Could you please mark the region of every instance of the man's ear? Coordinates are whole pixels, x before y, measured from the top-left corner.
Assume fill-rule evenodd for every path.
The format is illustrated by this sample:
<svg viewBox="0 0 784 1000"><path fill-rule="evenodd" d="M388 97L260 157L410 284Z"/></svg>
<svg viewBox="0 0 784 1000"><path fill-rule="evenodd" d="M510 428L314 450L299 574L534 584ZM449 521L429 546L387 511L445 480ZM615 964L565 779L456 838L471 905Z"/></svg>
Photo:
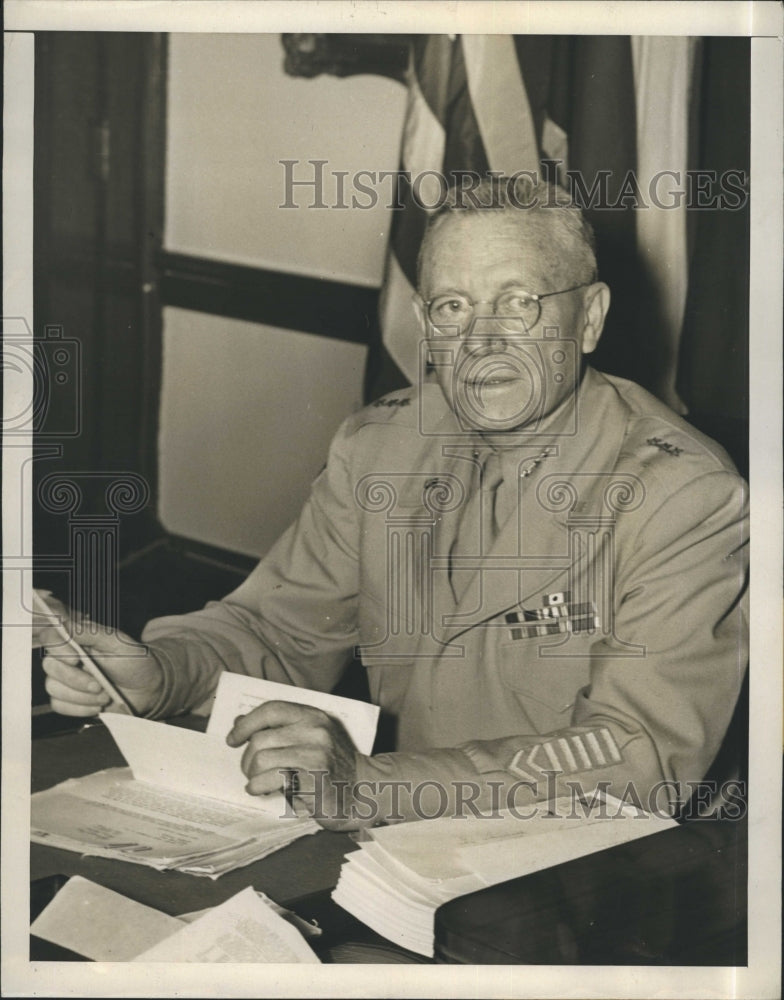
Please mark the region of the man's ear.
<svg viewBox="0 0 784 1000"><path fill-rule="evenodd" d="M602 282L595 282L584 292L584 312L585 324L583 330L582 352L586 354L593 352L598 344L603 328L606 316L610 306L610 288Z"/></svg>

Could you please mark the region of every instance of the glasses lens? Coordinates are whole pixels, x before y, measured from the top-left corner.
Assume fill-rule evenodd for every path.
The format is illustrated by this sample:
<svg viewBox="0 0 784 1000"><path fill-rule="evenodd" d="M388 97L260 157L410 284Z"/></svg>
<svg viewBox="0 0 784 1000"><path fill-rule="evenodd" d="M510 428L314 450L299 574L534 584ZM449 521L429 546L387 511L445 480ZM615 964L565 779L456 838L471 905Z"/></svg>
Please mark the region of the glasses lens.
<svg viewBox="0 0 784 1000"><path fill-rule="evenodd" d="M502 294L496 301L495 312L498 317L521 321L524 328L528 330L535 325L539 318L540 308L538 300L529 293L518 289L512 289Z"/></svg>
<svg viewBox="0 0 784 1000"><path fill-rule="evenodd" d="M458 295L444 295L436 298L429 304L428 313L430 321L437 330L446 334L463 332L469 326L473 313L473 308L468 299Z"/></svg>

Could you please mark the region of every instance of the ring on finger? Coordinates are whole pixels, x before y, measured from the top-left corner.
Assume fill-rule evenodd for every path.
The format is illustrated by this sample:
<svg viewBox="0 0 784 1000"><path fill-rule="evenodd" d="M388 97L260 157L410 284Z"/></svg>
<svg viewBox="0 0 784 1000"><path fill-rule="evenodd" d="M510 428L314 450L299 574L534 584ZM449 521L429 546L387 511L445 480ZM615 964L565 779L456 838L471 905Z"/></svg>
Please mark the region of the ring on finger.
<svg viewBox="0 0 784 1000"><path fill-rule="evenodd" d="M284 775L284 794L287 800L290 800L299 793L300 789L299 772L295 769L286 769Z"/></svg>

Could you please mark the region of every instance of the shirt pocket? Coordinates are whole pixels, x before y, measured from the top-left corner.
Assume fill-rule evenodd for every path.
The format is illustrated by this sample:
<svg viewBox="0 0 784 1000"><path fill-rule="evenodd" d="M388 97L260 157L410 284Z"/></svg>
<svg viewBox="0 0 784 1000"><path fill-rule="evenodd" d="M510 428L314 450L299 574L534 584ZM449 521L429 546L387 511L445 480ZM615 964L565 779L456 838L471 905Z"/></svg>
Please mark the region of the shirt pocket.
<svg viewBox="0 0 784 1000"><path fill-rule="evenodd" d="M519 695L545 706L551 712L562 715L571 710L581 689L590 682L590 642L570 636L569 641L558 646L540 638L519 639L504 643L500 647L500 673L503 684Z"/></svg>

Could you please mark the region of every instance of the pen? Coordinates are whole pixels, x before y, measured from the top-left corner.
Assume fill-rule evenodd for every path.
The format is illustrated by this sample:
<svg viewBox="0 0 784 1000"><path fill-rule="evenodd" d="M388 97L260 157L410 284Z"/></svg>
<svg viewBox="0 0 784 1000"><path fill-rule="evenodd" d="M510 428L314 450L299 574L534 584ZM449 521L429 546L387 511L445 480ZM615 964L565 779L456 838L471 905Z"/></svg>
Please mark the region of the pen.
<svg viewBox="0 0 784 1000"><path fill-rule="evenodd" d="M50 625L58 635L81 660L83 669L100 684L103 689L113 699L114 703L103 710L135 715L135 711L127 699L114 685L77 641L70 635L57 615L48 605L41 593L34 589L33 594L35 610L49 617L57 617L56 621Z"/></svg>

